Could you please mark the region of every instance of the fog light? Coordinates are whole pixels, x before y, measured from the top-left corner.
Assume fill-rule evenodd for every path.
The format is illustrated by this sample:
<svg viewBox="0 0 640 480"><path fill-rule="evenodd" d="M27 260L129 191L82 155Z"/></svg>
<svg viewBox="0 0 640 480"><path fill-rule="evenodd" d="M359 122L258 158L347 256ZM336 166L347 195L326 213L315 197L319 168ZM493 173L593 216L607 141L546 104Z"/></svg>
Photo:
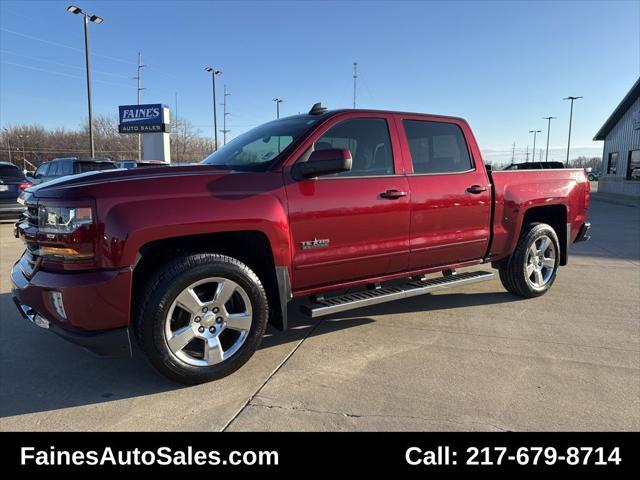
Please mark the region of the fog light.
<svg viewBox="0 0 640 480"><path fill-rule="evenodd" d="M47 329L50 328L50 322L46 319L38 314L35 314L33 321L38 327L45 328Z"/></svg>
<svg viewBox="0 0 640 480"><path fill-rule="evenodd" d="M50 300L57 314L62 318L67 319L66 313L64 307L62 293L57 291L50 291L49 294Z"/></svg>

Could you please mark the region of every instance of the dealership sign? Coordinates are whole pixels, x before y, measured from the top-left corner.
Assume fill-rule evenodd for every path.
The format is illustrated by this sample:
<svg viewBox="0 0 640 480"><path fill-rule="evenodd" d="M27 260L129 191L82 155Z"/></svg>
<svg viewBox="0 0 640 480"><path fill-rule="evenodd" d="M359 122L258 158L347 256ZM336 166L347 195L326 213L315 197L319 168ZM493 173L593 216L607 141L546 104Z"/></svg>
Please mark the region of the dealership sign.
<svg viewBox="0 0 640 480"><path fill-rule="evenodd" d="M146 104L144 105L131 105L119 106L119 133L161 133L169 131L168 108L160 104Z"/></svg>

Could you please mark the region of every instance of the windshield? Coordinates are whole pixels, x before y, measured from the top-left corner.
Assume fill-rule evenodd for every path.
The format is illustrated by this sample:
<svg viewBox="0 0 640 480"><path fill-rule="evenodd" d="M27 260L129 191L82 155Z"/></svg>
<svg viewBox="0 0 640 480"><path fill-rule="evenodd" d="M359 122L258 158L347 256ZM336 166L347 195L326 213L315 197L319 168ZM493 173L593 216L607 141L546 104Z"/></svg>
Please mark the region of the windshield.
<svg viewBox="0 0 640 480"><path fill-rule="evenodd" d="M309 128L319 120L321 116L300 115L272 121L257 127L235 138L202 161L203 164L227 166L237 170L260 171L264 170L279 157L282 152L292 143L302 136Z"/></svg>

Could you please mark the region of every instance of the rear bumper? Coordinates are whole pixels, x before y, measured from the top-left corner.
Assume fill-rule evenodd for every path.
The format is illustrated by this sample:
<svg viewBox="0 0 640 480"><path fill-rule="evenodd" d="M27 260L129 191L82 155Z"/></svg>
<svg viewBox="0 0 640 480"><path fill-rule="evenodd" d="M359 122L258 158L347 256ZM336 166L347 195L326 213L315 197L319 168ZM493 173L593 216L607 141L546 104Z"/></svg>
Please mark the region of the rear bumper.
<svg viewBox="0 0 640 480"><path fill-rule="evenodd" d="M590 237L589 233L591 226L590 222L585 222L581 227L575 240L574 243L576 243L584 241L589 241Z"/></svg>
<svg viewBox="0 0 640 480"><path fill-rule="evenodd" d="M68 273L56 273L37 270L29 278L23 270L23 262L19 261L13 267L11 272L12 290L14 301L21 315L26 319L74 343L84 347L100 355L116 356L130 355L131 349L128 327L129 323L131 273L130 269L107 271ZM54 293L61 302L62 307L54 305Z"/></svg>

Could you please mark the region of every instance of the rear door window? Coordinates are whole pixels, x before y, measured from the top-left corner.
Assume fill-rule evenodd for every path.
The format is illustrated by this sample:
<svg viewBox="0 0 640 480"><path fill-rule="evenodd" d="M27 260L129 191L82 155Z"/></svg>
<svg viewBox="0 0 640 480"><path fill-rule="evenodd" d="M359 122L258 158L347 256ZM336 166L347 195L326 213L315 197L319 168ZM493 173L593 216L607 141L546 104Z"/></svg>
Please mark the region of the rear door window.
<svg viewBox="0 0 640 480"><path fill-rule="evenodd" d="M458 125L451 123L414 120L404 120L403 122L412 160L414 173L419 174L453 173L470 171L473 167L465 139L462 131Z"/></svg>

